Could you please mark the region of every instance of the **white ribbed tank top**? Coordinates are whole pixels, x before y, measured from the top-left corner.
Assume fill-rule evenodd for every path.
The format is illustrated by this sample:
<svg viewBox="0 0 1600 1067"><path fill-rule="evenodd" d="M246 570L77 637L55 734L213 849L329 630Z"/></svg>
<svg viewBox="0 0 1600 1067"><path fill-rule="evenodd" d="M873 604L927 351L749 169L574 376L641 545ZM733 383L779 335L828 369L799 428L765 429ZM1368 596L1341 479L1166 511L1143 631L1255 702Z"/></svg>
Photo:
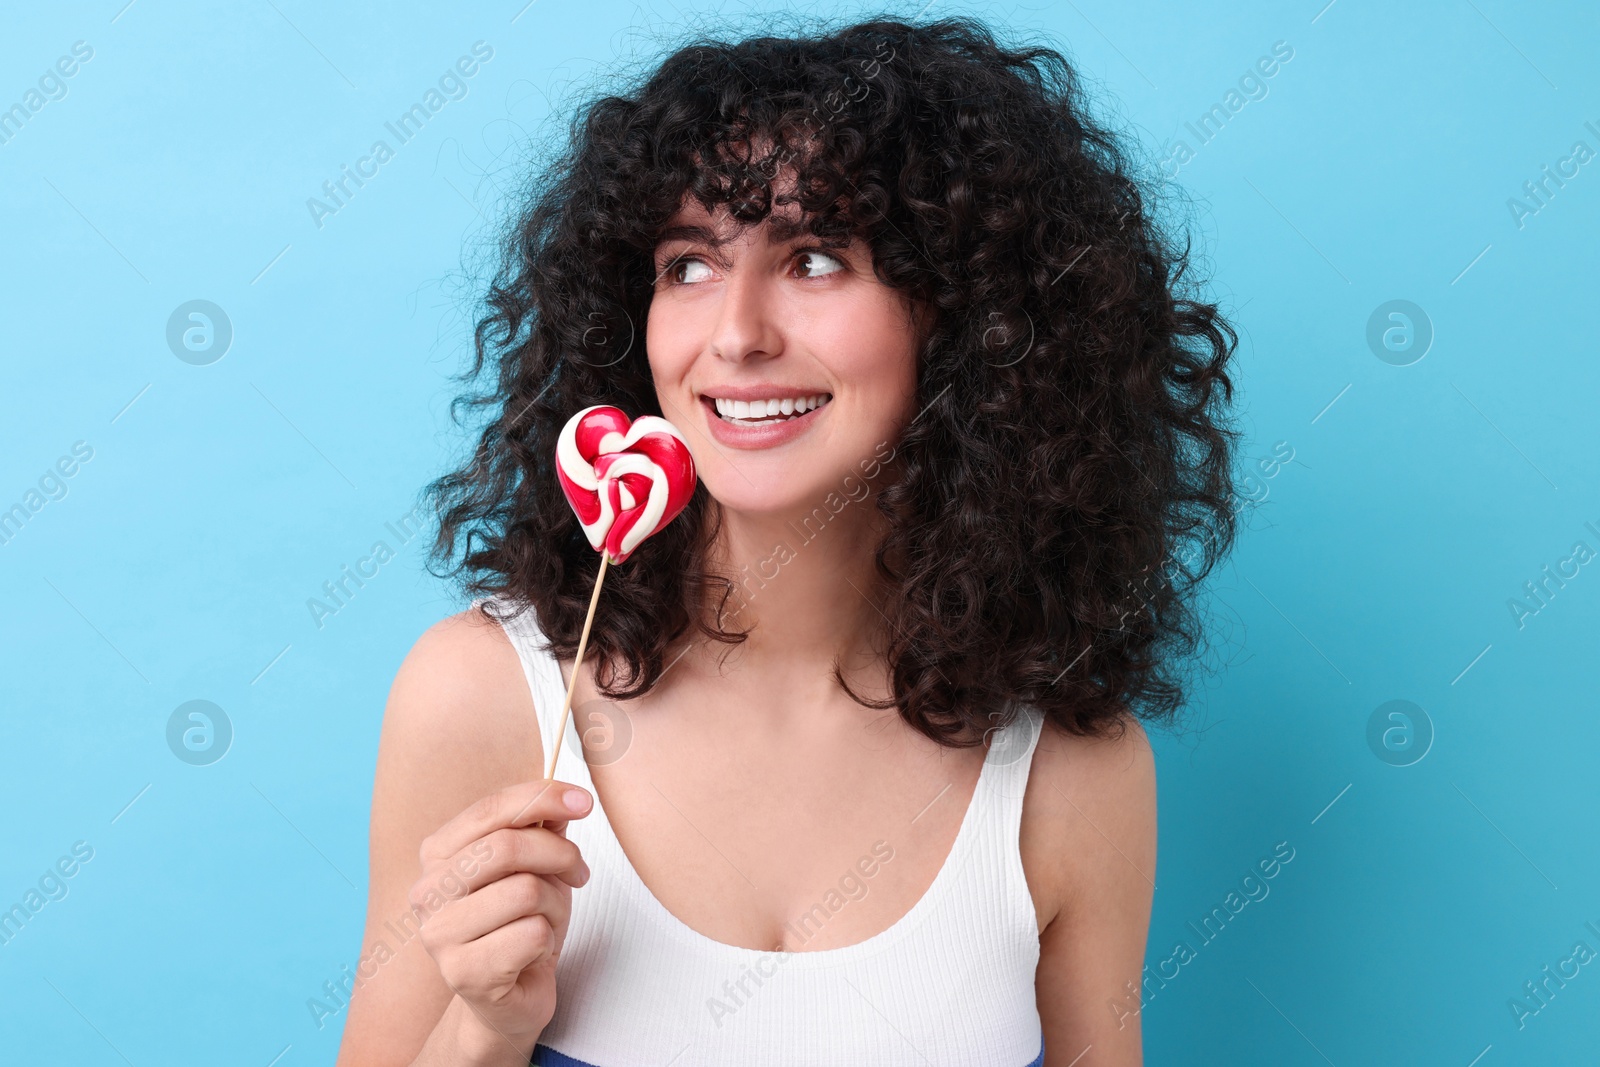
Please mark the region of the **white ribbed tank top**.
<svg viewBox="0 0 1600 1067"><path fill-rule="evenodd" d="M774 953L730 945L698 933L667 910L639 877L613 832L569 716L555 778L580 785L595 798L592 812L566 829L593 872L590 882L573 891L567 938L556 969L557 1004L530 1063L545 1067L810 1067L1041 1067L1044 1041L1034 993L1039 951L1037 918L1020 859L1019 834L1025 788L1040 730L1040 712L1025 704L1011 725L991 735L988 755L951 851L926 893L893 926L857 944L822 950ZM566 687L530 607L502 624L521 661L532 695L548 763ZM819 904L824 911L845 906L841 894L828 893ZM494 612L508 615L511 602L495 597Z"/></svg>

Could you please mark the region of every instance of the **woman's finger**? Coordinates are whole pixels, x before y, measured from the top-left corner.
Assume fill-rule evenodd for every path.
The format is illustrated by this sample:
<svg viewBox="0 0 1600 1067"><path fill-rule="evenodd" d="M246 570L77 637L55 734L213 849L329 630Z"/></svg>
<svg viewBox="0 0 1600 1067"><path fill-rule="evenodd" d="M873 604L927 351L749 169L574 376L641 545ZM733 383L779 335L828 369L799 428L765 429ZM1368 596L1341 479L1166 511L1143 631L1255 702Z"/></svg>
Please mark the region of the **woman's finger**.
<svg viewBox="0 0 1600 1067"><path fill-rule="evenodd" d="M591 874L576 843L547 829L534 827L498 828L447 859L430 862L408 892L408 900L415 912L430 918L446 906L510 875L520 872L549 877L572 887L584 885Z"/></svg>
<svg viewBox="0 0 1600 1067"><path fill-rule="evenodd" d="M561 929L569 921L571 907L571 890L553 883L545 877L520 870L490 883L430 917L426 926L430 937L440 944L466 944L520 918L542 913L553 928Z"/></svg>
<svg viewBox="0 0 1600 1067"><path fill-rule="evenodd" d="M476 861L476 869L465 880L473 890L518 871L557 878L573 888L586 884L589 870L576 843L547 829L532 827L495 829L460 855L471 855Z"/></svg>
<svg viewBox="0 0 1600 1067"><path fill-rule="evenodd" d="M464 973L472 976L471 980L485 987L500 987L511 984L522 971L559 951L560 947L555 929L542 915L520 917L458 948L460 965Z"/></svg>
<svg viewBox="0 0 1600 1067"><path fill-rule="evenodd" d="M433 862L451 857L496 829L528 826L543 821L545 829L561 834L570 819L582 817L591 810L592 800L587 792L578 786L552 779L535 779L510 786L480 798L422 841L420 857L425 869ZM565 798L575 791L577 795L578 807L569 806Z"/></svg>

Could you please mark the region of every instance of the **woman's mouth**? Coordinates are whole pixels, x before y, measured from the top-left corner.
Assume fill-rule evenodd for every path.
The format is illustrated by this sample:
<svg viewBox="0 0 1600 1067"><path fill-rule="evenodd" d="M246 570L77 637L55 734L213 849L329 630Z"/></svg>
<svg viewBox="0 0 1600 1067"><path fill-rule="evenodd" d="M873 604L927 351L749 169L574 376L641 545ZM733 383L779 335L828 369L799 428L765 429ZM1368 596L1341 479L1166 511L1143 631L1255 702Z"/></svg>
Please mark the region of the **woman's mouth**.
<svg viewBox="0 0 1600 1067"><path fill-rule="evenodd" d="M711 397L716 414L723 420L739 426L756 426L767 425L799 417L831 401L832 395L824 392L807 397L748 401L740 401Z"/></svg>
<svg viewBox="0 0 1600 1067"><path fill-rule="evenodd" d="M805 396L747 400L701 395L701 401L708 415L707 421L712 436L721 443L738 449L761 449L783 444L803 434L822 417L834 398L830 392L822 391Z"/></svg>

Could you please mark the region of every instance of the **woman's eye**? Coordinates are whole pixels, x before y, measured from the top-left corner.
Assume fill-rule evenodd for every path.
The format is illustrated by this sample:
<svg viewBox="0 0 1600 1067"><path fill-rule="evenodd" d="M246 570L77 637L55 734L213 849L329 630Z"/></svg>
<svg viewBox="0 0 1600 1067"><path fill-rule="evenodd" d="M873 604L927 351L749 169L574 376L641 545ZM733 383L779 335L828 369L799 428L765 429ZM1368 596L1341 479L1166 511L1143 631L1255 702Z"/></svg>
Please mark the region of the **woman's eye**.
<svg viewBox="0 0 1600 1067"><path fill-rule="evenodd" d="M818 249L798 251L795 257L801 277L816 277L825 276L846 269L844 261L839 257ZM693 284L706 279L710 272L709 266L698 258L686 256L672 261L660 272L659 277L671 284Z"/></svg>
<svg viewBox="0 0 1600 1067"><path fill-rule="evenodd" d="M664 273L673 283L688 284L704 279L702 277L689 276L695 267L705 271L710 269L702 262L693 258L682 258L668 265Z"/></svg>
<svg viewBox="0 0 1600 1067"><path fill-rule="evenodd" d="M812 261L812 266L804 276L811 277L823 276L845 269L842 261L837 257L822 251L813 249L804 251L797 254L797 260L804 262L808 260ZM817 261L821 261L822 266L819 270L816 265ZM831 268L826 265L833 264Z"/></svg>

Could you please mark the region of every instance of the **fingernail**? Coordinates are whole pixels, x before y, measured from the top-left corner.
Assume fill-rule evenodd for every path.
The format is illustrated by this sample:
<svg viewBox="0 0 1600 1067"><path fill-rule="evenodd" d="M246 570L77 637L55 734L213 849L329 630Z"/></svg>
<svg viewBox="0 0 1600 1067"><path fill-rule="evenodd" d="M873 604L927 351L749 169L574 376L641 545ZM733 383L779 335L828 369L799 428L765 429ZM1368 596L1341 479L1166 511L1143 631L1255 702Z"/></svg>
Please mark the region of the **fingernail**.
<svg viewBox="0 0 1600 1067"><path fill-rule="evenodd" d="M580 789L574 788L568 790L563 797L564 805L573 813L580 814L588 810L590 801L586 792Z"/></svg>
<svg viewBox="0 0 1600 1067"><path fill-rule="evenodd" d="M592 872L586 862L580 861L582 870L581 873L580 885L585 885L590 879Z"/></svg>

